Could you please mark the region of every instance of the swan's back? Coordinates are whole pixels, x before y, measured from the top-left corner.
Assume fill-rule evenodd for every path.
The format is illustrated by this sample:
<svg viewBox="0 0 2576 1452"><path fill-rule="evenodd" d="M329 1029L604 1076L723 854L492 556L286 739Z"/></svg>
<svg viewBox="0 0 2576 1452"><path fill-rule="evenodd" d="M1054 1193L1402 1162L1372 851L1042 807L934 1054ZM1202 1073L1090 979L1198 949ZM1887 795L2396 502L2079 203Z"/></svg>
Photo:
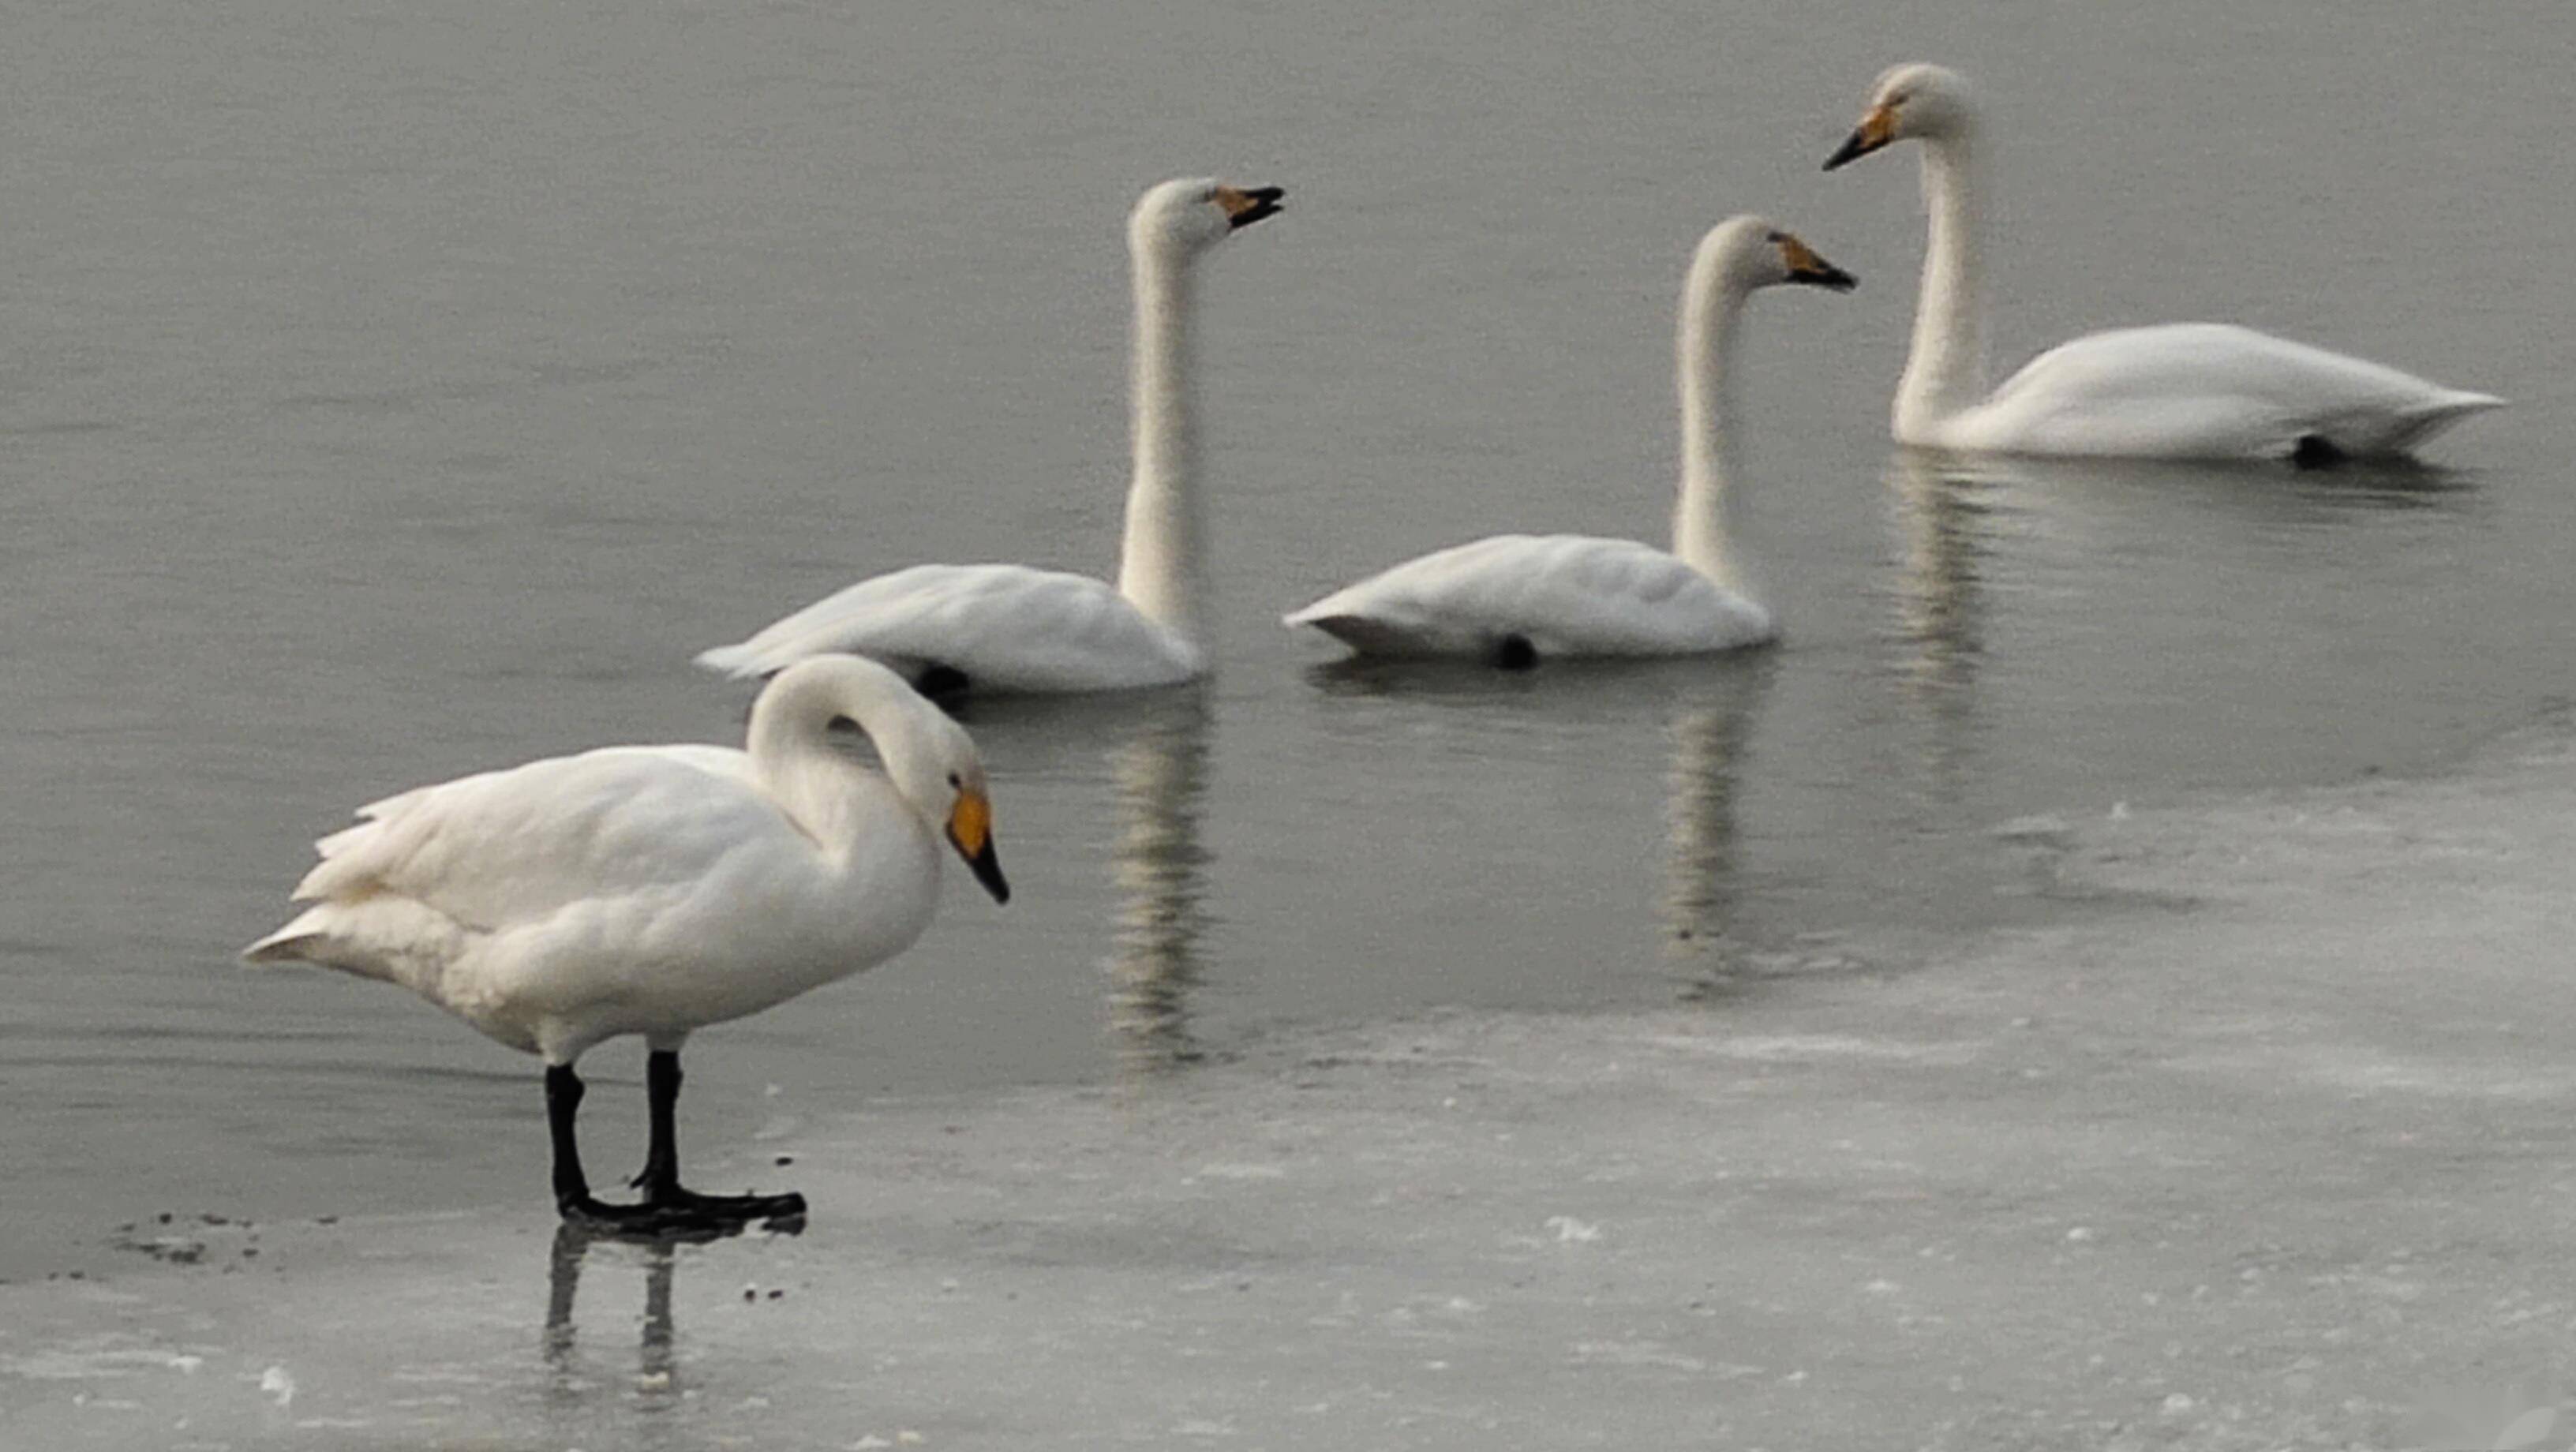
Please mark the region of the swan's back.
<svg viewBox="0 0 2576 1452"><path fill-rule="evenodd" d="M1503 535L1433 552L1348 587L1284 618L1290 626L1312 626L1366 654L1482 657L1516 636L1541 656L1682 654L1742 647L1773 639L1777 627L1764 609L1721 588L1676 557L1638 542L1573 535Z"/></svg>
<svg viewBox="0 0 2576 1452"><path fill-rule="evenodd" d="M366 820L317 843L322 858L293 894L313 907L245 952L252 963L305 961L408 986L513 1047L550 1052L617 1033L680 1030L750 1013L901 952L926 928L937 896L936 842L883 777L851 765L843 818L857 827L850 843L816 843L759 784L746 755L723 747L615 747L484 773L400 794L361 809Z"/></svg>
<svg viewBox="0 0 2576 1452"><path fill-rule="evenodd" d="M293 892L296 900L360 902L383 894L413 899L472 929L490 931L534 921L579 902L655 891L672 884L698 884L736 860L794 849L803 838L753 783L747 755L723 747L614 747L492 771L406 792L360 809L365 821L316 843L322 859Z"/></svg>
<svg viewBox="0 0 2576 1452"><path fill-rule="evenodd" d="M738 677L767 676L811 655L837 651L868 656L918 680L927 667L942 666L961 673L976 687L997 690L1070 691L1120 689L1186 680L1200 669L1199 653L1176 633L1145 616L1108 584L1088 576L1008 564L915 566L862 581L777 621L740 644L711 649L696 657L700 665Z"/></svg>
<svg viewBox="0 0 2576 1452"><path fill-rule="evenodd" d="M2502 405L2493 396L2447 389L2391 367L2228 324L2182 323L2107 331L2080 337L2036 357L1982 403L1946 423L1926 442L1952 447L2040 454L2191 458L2284 458L2314 439L2348 455L2403 452L2463 416Z"/></svg>

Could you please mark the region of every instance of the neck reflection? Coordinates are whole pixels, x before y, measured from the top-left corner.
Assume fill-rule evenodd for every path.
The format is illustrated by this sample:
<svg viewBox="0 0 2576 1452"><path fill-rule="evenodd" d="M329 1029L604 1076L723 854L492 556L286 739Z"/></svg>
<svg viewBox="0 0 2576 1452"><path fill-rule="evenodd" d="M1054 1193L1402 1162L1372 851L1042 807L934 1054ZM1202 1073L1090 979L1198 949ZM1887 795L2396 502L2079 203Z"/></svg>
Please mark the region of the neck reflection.
<svg viewBox="0 0 2576 1452"><path fill-rule="evenodd" d="M1898 538L1893 589L1893 673L1903 698L1923 718L1931 733L1922 750L1932 791L1941 801L1954 802L1964 795L1976 733L1979 676L1985 654L1986 604L1983 572L1992 524L1986 485L1938 456L1902 449L1892 457L1885 477Z"/></svg>
<svg viewBox="0 0 2576 1452"><path fill-rule="evenodd" d="M1147 721L1111 754L1111 770L1119 827L1111 858L1117 896L1115 943L1108 963L1110 1020L1124 1077L1142 1079L1168 1073L1204 1057L1190 1028L1190 996L1201 980L1200 942L1204 931L1204 870L1208 857L1201 844L1210 712L1203 692L1193 691Z"/></svg>
<svg viewBox="0 0 2576 1452"><path fill-rule="evenodd" d="M1776 666L1770 651L1733 663L1727 675L1690 691L1671 719L1666 805L1666 887L1660 906L1663 956L1685 1002L1720 997L1741 985L1749 970L1748 935L1740 914L1746 897L1740 853L1739 801L1760 703Z"/></svg>

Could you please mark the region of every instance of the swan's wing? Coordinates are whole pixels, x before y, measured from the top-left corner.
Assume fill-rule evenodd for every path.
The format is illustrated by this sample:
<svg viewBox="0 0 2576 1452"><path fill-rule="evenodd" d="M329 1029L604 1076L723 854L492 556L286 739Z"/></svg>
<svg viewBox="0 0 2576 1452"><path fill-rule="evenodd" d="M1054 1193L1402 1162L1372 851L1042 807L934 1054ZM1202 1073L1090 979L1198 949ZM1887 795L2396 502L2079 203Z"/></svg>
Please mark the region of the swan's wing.
<svg viewBox="0 0 2576 1452"><path fill-rule="evenodd" d="M2037 453L2183 457L2263 457L2287 455L2312 436L2354 455L2401 451L2463 416L2502 404L2493 396L2446 389L2394 368L2231 325L2188 323L2107 331L2080 337L2040 355L2005 382L1989 399L1944 431L1957 446Z"/></svg>
<svg viewBox="0 0 2576 1452"><path fill-rule="evenodd" d="M687 765L714 775L751 780L751 758L739 749L696 742L599 748L582 755L586 758L607 758L622 754L647 755ZM369 838L378 822L403 813L419 799L498 772L415 788L361 805L353 815L359 819L358 824L315 841L317 855L328 859Z"/></svg>
<svg viewBox="0 0 2576 1452"><path fill-rule="evenodd" d="M1674 556L1635 542L1579 536L1508 536L1484 539L1417 558L1323 598L1283 619L1289 626L1313 626L1366 653L1474 655L1490 654L1511 637L1523 638L1540 655L1687 653L1753 644L1771 638L1776 630L1767 611L1724 590Z"/></svg>
<svg viewBox="0 0 2576 1452"><path fill-rule="evenodd" d="M418 789L365 808L369 819L324 841L323 859L293 893L298 901L361 902L389 895L421 904L463 928L491 930L536 920L583 901L689 889L799 846L797 829L751 783L746 756L716 747L623 747L540 761Z"/></svg>
<svg viewBox="0 0 2576 1452"><path fill-rule="evenodd" d="M867 579L785 617L738 644L705 651L699 664L739 677L767 675L812 654L838 650L873 657L911 675L935 664L961 672L976 686L1032 690L1111 689L1184 680L1201 669L1198 653L1175 633L1142 615L1109 585L1092 577L1013 565L925 565Z"/></svg>

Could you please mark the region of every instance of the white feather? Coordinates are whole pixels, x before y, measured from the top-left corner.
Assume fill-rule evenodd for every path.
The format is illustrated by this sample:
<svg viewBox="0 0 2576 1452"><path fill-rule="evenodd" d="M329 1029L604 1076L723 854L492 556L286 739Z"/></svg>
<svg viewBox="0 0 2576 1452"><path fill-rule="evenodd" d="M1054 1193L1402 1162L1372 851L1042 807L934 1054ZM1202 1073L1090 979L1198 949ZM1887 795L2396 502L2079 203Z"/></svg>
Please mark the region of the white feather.
<svg viewBox="0 0 2576 1452"><path fill-rule="evenodd" d="M1965 451L2052 456L2223 459L2286 457L2314 440L2350 456L2404 453L2456 421L2504 403L2491 395L2446 388L2390 367L2232 325L2192 323L2130 328L2085 335L2039 355L1990 395L1985 392L1983 255L1977 110L1964 80L1944 68L1918 63L1891 68L1872 88L1869 114L1886 141L1919 140L1929 236L1912 342L1893 408L1892 434L1901 443ZM1859 132L1828 168L1868 148Z"/></svg>
<svg viewBox="0 0 2576 1452"><path fill-rule="evenodd" d="M768 675L812 654L838 651L873 657L914 678L934 663L962 672L978 688L1041 692L1141 687L1190 679L1204 668L1202 651L1178 632L1147 618L1107 584L1091 577L1008 564L916 566L860 582L769 625L743 643L705 651L697 663L737 677Z"/></svg>
<svg viewBox="0 0 2576 1452"><path fill-rule="evenodd" d="M1480 656L1494 653L1505 636L1518 636L1541 656L1671 655L1759 644L1777 635L1771 614L1747 599L1728 593L1669 553L1636 542L1572 535L1504 535L1436 551L1345 588L1285 617L1285 624L1317 628L1363 653L1397 656Z"/></svg>
<svg viewBox="0 0 2576 1452"><path fill-rule="evenodd" d="M487 772L390 796L360 810L365 820L316 844L323 857L293 894L314 906L244 952L255 964L300 960L406 986L504 1043L566 1064L598 1040L635 1032L672 1044L696 1027L753 1013L903 952L927 926L938 897L939 832L962 782L981 791L982 771L963 732L880 665L828 656L779 675L755 704L747 751L701 745L613 747ZM887 774L869 770L827 740L831 720L849 716L875 741Z"/></svg>
<svg viewBox="0 0 2576 1452"><path fill-rule="evenodd" d="M2399 454L2460 417L2503 405L2493 396L2444 389L2396 369L2232 325L2187 322L2090 334L2040 354L1984 401L1938 425L1930 441L1952 448L2039 455L2235 459L2287 456L2312 437L2351 455Z"/></svg>
<svg viewBox="0 0 2576 1452"><path fill-rule="evenodd" d="M1745 298L1756 288L1822 277L1790 270L1786 236L1758 217L1736 217L1711 230L1699 246L1684 288L1676 357L1683 422L1683 463L1671 554L1634 541L1568 535L1491 537L1426 555L1344 588L1284 617L1285 625L1318 629L1365 655L1493 657L1519 647L1542 657L1671 655L1730 650L1768 642L1778 634L1772 614L1742 591L1729 520L1731 470L1727 391L1738 315ZM1851 279L1836 273L1832 285L1848 287Z"/></svg>
<svg viewBox="0 0 2576 1452"><path fill-rule="evenodd" d="M1113 690L1172 683L1198 676L1208 667L1204 643L1205 550L1196 486L1197 445L1190 384L1194 262L1232 229L1215 181L1182 178L1149 189L1130 216L1129 235L1133 276L1134 342L1130 388L1134 455L1117 587L1087 576L1010 565L920 566L865 580L776 622L739 644L706 650L697 663L739 677L771 673L813 652L851 652L882 660L917 680L934 665L958 672L975 689L1038 692Z"/></svg>

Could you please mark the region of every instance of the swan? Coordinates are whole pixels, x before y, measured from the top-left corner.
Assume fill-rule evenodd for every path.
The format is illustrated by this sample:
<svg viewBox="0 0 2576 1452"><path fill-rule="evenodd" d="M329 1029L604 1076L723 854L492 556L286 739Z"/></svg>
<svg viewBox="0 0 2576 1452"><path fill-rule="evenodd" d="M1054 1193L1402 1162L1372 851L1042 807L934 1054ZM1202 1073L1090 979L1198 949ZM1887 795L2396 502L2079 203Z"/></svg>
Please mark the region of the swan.
<svg viewBox="0 0 2576 1452"><path fill-rule="evenodd" d="M1197 260L1227 235L1281 211L1281 187L1239 188L1209 179L1175 179L1144 192L1129 220L1134 312L1131 390L1133 467L1117 588L1090 576L1008 564L915 566L862 581L773 623L741 643L704 651L697 663L739 678L765 675L816 652L850 652L882 660L925 689L1069 692L1145 687L1191 679L1206 671L1204 553L1196 486L1197 446L1190 387L1193 272Z"/></svg>
<svg viewBox="0 0 2576 1452"><path fill-rule="evenodd" d="M1848 292L1856 280L1762 217L1736 216L1714 227L1699 244L1683 293L1677 347L1683 458L1671 553L1632 541L1570 535L1490 537L1422 556L1331 594L1283 618L1288 627L1312 626L1366 655L1477 657L1518 669L1545 657L1670 655L1726 650L1769 642L1778 632L1772 613L1748 597L1727 536L1727 492L1731 471L1727 389L1739 313L1752 291L1777 284L1807 284Z"/></svg>
<svg viewBox="0 0 2576 1452"><path fill-rule="evenodd" d="M667 1233L802 1215L801 1195L706 1197L680 1187L673 1125L683 1042L694 1029L754 1013L898 955L928 927L938 895L941 835L998 902L1010 895L995 854L985 772L966 733L882 665L842 654L807 659L776 675L753 703L744 751L701 745L607 747L417 788L360 808L360 823L318 841L320 860L292 894L312 907L242 952L252 965L304 962L408 987L506 1046L543 1056L557 1206L564 1219L626 1233ZM573 1121L584 1090L573 1065L595 1043L630 1033L646 1037L650 1146L636 1205L606 1205L592 1197L577 1152ZM847 719L875 742L882 775L844 754L826 734Z"/></svg>
<svg viewBox="0 0 2576 1452"><path fill-rule="evenodd" d="M2392 368L2232 325L2190 322L2089 333L2041 354L1989 395L1985 389L1976 110L1962 77L1934 64L1895 66L1877 79L1858 127L1823 165L1828 172L1908 137L1923 143L1922 185L1931 227L1911 348L1893 408L1893 435L1899 443L1974 452L2193 459L2285 458L2312 465L2343 457L2402 453L2467 415L2503 406L2495 396L2444 388Z"/></svg>

